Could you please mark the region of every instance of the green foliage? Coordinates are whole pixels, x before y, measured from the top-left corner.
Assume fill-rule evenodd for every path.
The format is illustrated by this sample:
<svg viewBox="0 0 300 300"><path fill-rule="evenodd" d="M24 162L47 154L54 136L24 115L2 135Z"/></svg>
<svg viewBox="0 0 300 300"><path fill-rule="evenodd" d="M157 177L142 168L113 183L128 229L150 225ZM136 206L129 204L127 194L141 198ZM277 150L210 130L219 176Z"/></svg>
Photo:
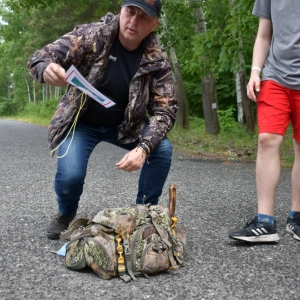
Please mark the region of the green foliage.
<svg viewBox="0 0 300 300"><path fill-rule="evenodd" d="M207 30L205 34L195 34L192 40L192 49L193 57L207 57L201 61L204 76L206 71L211 71L215 74L222 72L235 72L239 70L240 54L245 60L244 67L250 64L252 57L252 52L254 37L257 30L257 17L252 16L251 12L254 4L254 0L249 1L239 0L235 0L233 6L229 6L228 1L206 1L203 7L207 24Z"/></svg>
<svg viewBox="0 0 300 300"><path fill-rule="evenodd" d="M232 8L229 5L229 1L210 0L194 2L183 0L168 0L163 2L163 15L166 25L166 31L160 26L161 39L167 51L171 46L175 48L184 81L184 85L189 104L189 111L192 116L203 117L201 94L201 77L208 72L213 72L216 79L218 106L222 110L235 105L235 84L232 73L240 68L238 55L242 54L244 58L243 68L249 69L254 38L257 28L257 19L250 14L255 0L234 0ZM27 103L26 95L27 83L32 81L25 67L28 58L38 49L74 28L77 24L97 21L108 11L119 13L121 0L110 1L104 0L99 6L99 0L77 1L65 0L61 1L55 0L9 0L4 2L11 10L6 9L2 5L0 13L7 25L0 25L0 32L3 40L0 44L0 50L3 55L0 59L0 92L5 96L8 92L8 85L12 86L11 96L22 102L20 109ZM194 32L197 21L194 12L199 4L203 8L207 30L202 34ZM36 93L41 97L41 86L36 84ZM37 102L41 101L40 97Z"/></svg>
<svg viewBox="0 0 300 300"><path fill-rule="evenodd" d="M206 134L204 120L200 118L194 117L190 117L190 130L188 131L184 130L178 126L175 126L171 131L168 136L173 145L174 151L178 153L182 153L206 159L217 159L233 161L255 161L257 152L257 133L252 134L246 131L246 128L237 126L237 124L233 122L231 115L233 111L230 108L229 111L224 113L221 118L223 122L229 122L232 126L223 131L218 135L214 135ZM293 164L294 153L293 148L292 128L289 126L281 148L281 165L285 167L291 167Z"/></svg>
<svg viewBox="0 0 300 300"><path fill-rule="evenodd" d="M33 103L29 103L22 112L21 115L24 116L37 116L41 118L50 119L52 116L58 103L59 102L55 99L49 99L49 100L42 102L38 105L37 105Z"/></svg>
<svg viewBox="0 0 300 300"><path fill-rule="evenodd" d="M105 0L99 6L99 0L80 1L61 1L53 0L49 1L37 0L25 0L19 1L12 0L0 2L0 14L4 23L0 23L0 91L1 95L6 96L11 102L1 99L0 104L4 112L8 110L15 113L22 112L24 108L33 98L33 90L35 90L36 102L38 105L43 99L43 86L38 83L32 84L33 81L26 68L26 64L29 58L36 50L41 48L66 33L70 31L78 24L98 21L101 17L109 11L118 13L120 9L120 0L111 1ZM17 103L12 107L15 109L8 109L12 103Z"/></svg>
<svg viewBox="0 0 300 300"><path fill-rule="evenodd" d="M223 117L222 122L231 124L227 128L218 135L210 135L205 132L205 125L203 119L195 117L190 117L190 130L186 131L176 125L168 135L168 136L171 141L176 152L180 152L199 157L218 158L234 160L244 159L249 160L254 160L256 156L256 150L257 146L256 135L247 133L245 127L238 127L236 123L232 121L230 109L228 112L225 112Z"/></svg>
<svg viewBox="0 0 300 300"><path fill-rule="evenodd" d="M17 107L17 103L14 102L5 98L0 98L0 116L10 116L15 115L18 110Z"/></svg>
<svg viewBox="0 0 300 300"><path fill-rule="evenodd" d="M230 107L226 110L218 110L219 120L222 133L223 132L232 132L236 131L237 128L238 130L238 125L234 118L234 113L236 109L232 107Z"/></svg>
<svg viewBox="0 0 300 300"><path fill-rule="evenodd" d="M16 12L17 13L21 11L19 10L26 9L28 13L30 13L32 9L41 9L53 8L63 2L64 4L73 9L74 7L73 5L77 3L80 6L88 6L92 5L96 2L92 0L67 0L63 1L59 0L21 0L23 1L15 0L7 0L6 5L12 10ZM121 1L116 0L112 1L101 1L101 2L98 0L98 7L101 6L106 9L107 9L113 5L115 6L119 6L120 2Z"/></svg>
<svg viewBox="0 0 300 300"><path fill-rule="evenodd" d="M190 116L194 116L203 117L203 112L201 98L202 89L201 85L199 81L195 81L193 77L189 74L186 74L184 83L184 87L186 92L187 99L189 99L188 104L189 102L189 108Z"/></svg>
<svg viewBox="0 0 300 300"><path fill-rule="evenodd" d="M215 77L221 129L220 135L236 130L237 125L233 123L236 118L236 91L233 73L244 67L248 73L251 63L253 45L257 29L258 19L251 14L255 0L234 0L231 7L228 0L223 1L217 0L194 1L184 0L164 0L163 5L163 17L166 24L165 31L161 25L158 31L161 35L161 41L168 52L171 47L175 48L180 67L189 104L189 110L191 117L203 117L202 102L201 77L209 72L213 72ZM35 113L49 117L53 114L54 107L48 110L46 106L53 101L48 99L43 102L43 85L33 82L26 68L26 63L28 59L36 50L53 41L79 24L97 21L108 11L118 14L122 0L80 0L76 1L68 0L5 0L0 3L0 14L6 23L0 23L0 96L0 113L7 115L24 111L26 114ZM206 33L196 33L195 28L196 21L194 10L201 5L204 12L206 27ZM29 102L33 100L33 89L35 93L37 105ZM240 57L244 59L241 65Z"/></svg>
<svg viewBox="0 0 300 300"><path fill-rule="evenodd" d="M189 5L189 1L183 1L172 0L164 2L163 6L166 13L167 33L163 35L162 39L167 50L172 40L172 45L176 50L178 60L180 64L186 92L188 98L190 115L195 116L202 117L201 86L201 77L213 71L216 81L218 105L222 110L232 106L236 107L236 95L235 82L232 74L241 68L245 68L248 72L251 64L253 45L258 23L258 19L251 14L255 0L233 0L233 6L229 6L229 1L210 0L202 1L193 1L194 5ZM195 9L201 5L204 12L206 27L206 33L196 33L195 28L196 20L194 16ZM240 61L242 56L243 62Z"/></svg>

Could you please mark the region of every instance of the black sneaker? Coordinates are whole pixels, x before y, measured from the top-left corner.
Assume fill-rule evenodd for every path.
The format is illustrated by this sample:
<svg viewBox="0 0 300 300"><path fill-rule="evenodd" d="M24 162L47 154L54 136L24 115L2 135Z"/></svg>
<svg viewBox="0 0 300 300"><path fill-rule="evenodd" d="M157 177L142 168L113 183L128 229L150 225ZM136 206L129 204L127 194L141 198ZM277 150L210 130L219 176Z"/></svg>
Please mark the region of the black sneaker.
<svg viewBox="0 0 300 300"><path fill-rule="evenodd" d="M74 218L76 215L76 213L75 213L71 215L61 215L59 212L53 220L52 220L47 229L47 234L46 234L48 239L52 239L55 240L60 238L60 236L61 232L67 229L70 223Z"/></svg>
<svg viewBox="0 0 300 300"><path fill-rule="evenodd" d="M293 218L289 217L287 219L287 224L286 229L289 233L293 234L293 238L297 240L300 240L300 212L296 212Z"/></svg>
<svg viewBox="0 0 300 300"><path fill-rule="evenodd" d="M248 221L245 227L242 229L234 231L229 234L229 238L237 240L241 240L249 242L275 242L279 240L279 236L277 232L276 220L274 220L274 224L270 225L264 222L258 222L258 220L257 215L252 221Z"/></svg>

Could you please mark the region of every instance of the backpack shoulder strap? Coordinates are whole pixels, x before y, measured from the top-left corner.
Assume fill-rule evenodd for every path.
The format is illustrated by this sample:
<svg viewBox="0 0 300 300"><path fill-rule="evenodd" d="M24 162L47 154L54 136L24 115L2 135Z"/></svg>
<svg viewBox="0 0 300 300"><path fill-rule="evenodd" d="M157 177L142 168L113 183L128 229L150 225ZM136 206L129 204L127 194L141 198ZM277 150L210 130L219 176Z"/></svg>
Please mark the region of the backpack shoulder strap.
<svg viewBox="0 0 300 300"><path fill-rule="evenodd" d="M80 218L74 221L69 225L68 229L62 232L60 236L60 240L65 240L69 239L73 232L79 228L81 227L85 227L90 223L90 219L86 218Z"/></svg>

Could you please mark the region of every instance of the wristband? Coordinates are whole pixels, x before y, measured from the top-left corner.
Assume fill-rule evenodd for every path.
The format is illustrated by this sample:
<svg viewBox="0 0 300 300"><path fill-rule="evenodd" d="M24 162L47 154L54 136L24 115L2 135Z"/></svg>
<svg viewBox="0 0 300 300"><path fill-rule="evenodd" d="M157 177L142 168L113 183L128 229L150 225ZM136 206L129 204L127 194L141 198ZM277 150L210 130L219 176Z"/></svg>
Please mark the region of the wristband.
<svg viewBox="0 0 300 300"><path fill-rule="evenodd" d="M147 157L148 155L149 157L149 150L147 146L143 143L140 143L136 146L138 147L145 151Z"/></svg>
<svg viewBox="0 0 300 300"><path fill-rule="evenodd" d="M260 67L256 66L252 66L252 69L250 70L258 70L260 73L262 70Z"/></svg>

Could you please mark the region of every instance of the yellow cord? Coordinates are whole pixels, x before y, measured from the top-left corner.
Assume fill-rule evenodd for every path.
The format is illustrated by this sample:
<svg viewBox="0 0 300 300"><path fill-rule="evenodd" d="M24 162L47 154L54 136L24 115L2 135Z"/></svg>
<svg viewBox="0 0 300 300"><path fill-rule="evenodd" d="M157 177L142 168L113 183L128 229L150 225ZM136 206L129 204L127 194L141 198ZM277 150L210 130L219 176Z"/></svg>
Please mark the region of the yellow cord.
<svg viewBox="0 0 300 300"><path fill-rule="evenodd" d="M69 130L69 131L66 136L60 144L54 149L49 153L51 153L55 152L65 141L68 137L70 133L72 130L73 128L72 136L71 140L65 153L61 156L57 156L57 158L62 158L66 156L72 143L75 131L75 129L79 116L80 112L86 101L86 94L82 92L80 102L80 106L73 123ZM83 99L84 96L84 101Z"/></svg>

